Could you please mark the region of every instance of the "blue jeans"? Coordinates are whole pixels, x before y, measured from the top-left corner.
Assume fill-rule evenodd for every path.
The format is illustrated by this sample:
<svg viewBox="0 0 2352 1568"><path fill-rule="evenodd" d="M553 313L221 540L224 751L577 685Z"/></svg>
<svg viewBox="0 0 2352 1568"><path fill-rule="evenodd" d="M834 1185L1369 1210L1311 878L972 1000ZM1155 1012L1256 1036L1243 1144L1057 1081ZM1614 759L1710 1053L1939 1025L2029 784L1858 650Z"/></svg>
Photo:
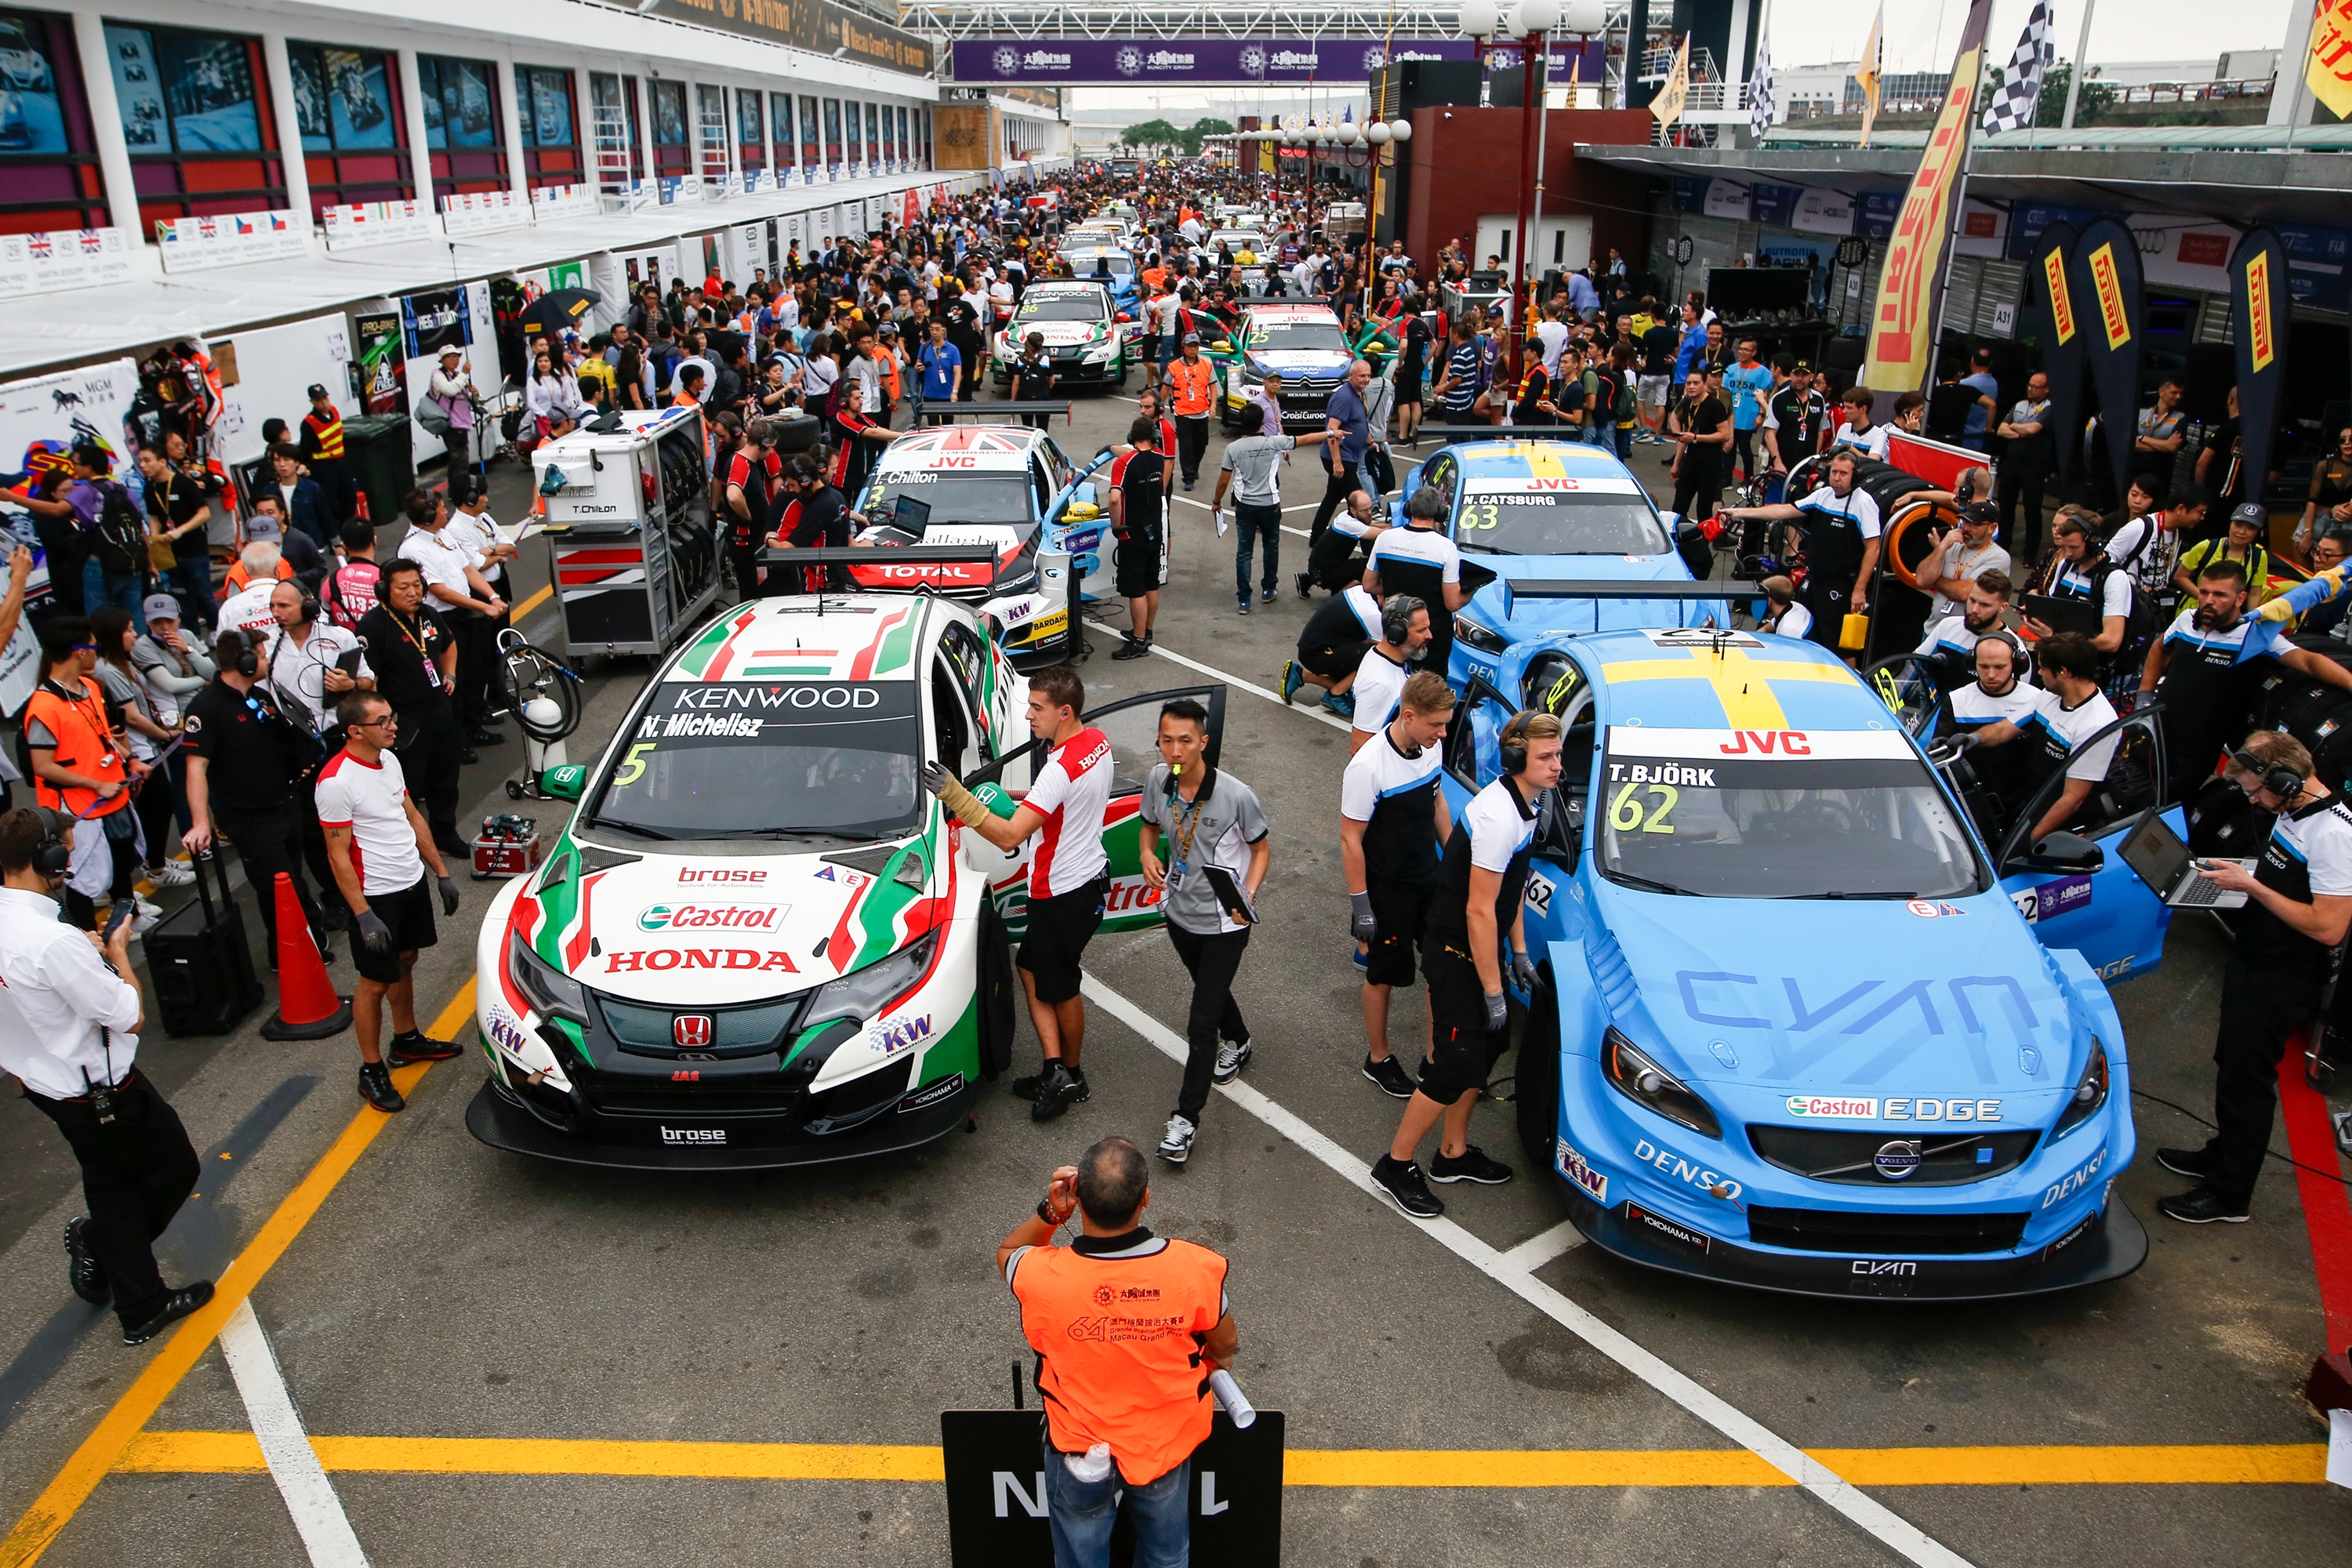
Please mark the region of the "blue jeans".
<svg viewBox="0 0 2352 1568"><path fill-rule="evenodd" d="M1279 583L1279 547L1281 508L1279 504L1234 503L1234 523L1236 534L1236 585L1241 604L1249 605L1252 588L1250 577L1255 539L1262 536L1264 542L1264 572L1260 586L1265 595L1275 594Z"/></svg>
<svg viewBox="0 0 2352 1568"><path fill-rule="evenodd" d="M1636 427L1621 426L1614 428L1614 448L1621 461L1631 462L1633 439Z"/></svg>
<svg viewBox="0 0 2352 1568"><path fill-rule="evenodd" d="M95 553L84 562L84 593L86 608L92 612L110 604L121 606L129 614L136 630L142 634L146 631L142 603L144 592L143 578L136 573L118 574L105 571Z"/></svg>
<svg viewBox="0 0 2352 1568"><path fill-rule="evenodd" d="M165 591L171 592L181 603L184 626L208 629L216 624L216 605L213 598L212 566L208 552L200 544L191 546L184 541L177 549L178 562L170 574Z"/></svg>
<svg viewBox="0 0 2352 1568"><path fill-rule="evenodd" d="M1077 1480L1047 1439L1043 1452L1055 1568L1108 1568L1111 1533L1123 1498L1137 1536L1132 1568L1189 1568L1191 1459L1142 1488L1126 1487L1116 1468L1103 1481L1088 1484Z"/></svg>

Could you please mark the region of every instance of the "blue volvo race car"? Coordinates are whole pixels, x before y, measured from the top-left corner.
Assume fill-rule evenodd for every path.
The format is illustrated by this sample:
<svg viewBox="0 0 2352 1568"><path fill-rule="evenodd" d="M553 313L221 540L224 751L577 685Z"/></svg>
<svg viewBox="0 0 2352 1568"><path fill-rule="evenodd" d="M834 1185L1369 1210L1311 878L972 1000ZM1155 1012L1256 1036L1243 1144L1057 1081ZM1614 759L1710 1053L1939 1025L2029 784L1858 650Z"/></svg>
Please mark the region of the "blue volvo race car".
<svg viewBox="0 0 2352 1568"><path fill-rule="evenodd" d="M1932 755L1913 735L1934 721L1899 711L1824 649L1803 641L1709 628L1544 634L1513 647L1492 680L1473 677L1444 752L1444 786L1457 816L1477 789L1496 776L1496 738L1509 713L1539 707L1568 727L1561 784L1545 800L1528 886L1525 931L1543 977L1528 1004L1517 1071L1518 1131L1530 1154L1560 1177L1572 1219L1589 1239L1653 1268L1794 1293L1950 1299L2042 1292L2118 1277L2145 1259L2145 1232L2109 1189L2136 1147L2121 1025L2098 971L2097 957L2128 943L2138 956L2119 973L2144 969L2159 951L2167 910L2104 846L2154 814L2162 772L2153 714L2123 721L2084 748L2113 742L2113 788L2099 791L2079 826L1996 860ZM2027 907L2075 888L2037 921ZM2147 803L2131 769L2157 769Z"/></svg>
<svg viewBox="0 0 2352 1568"><path fill-rule="evenodd" d="M1671 598L1517 598L1507 609L1502 583L1523 577L1688 584L1695 579L1691 563L1680 548L1675 515L1662 511L1612 451L1564 439L1528 436L1451 444L1407 471L1391 502L1391 520L1402 526L1403 502L1423 484L1437 486L1449 499L1447 532L1463 552L1465 587L1478 584L1466 605L1456 614L1447 678L1459 689L1472 678L1495 679L1500 659L1515 641L1543 631L1678 626L1720 614L1723 606ZM1711 564L1710 547L1701 539L1692 553L1702 567Z"/></svg>

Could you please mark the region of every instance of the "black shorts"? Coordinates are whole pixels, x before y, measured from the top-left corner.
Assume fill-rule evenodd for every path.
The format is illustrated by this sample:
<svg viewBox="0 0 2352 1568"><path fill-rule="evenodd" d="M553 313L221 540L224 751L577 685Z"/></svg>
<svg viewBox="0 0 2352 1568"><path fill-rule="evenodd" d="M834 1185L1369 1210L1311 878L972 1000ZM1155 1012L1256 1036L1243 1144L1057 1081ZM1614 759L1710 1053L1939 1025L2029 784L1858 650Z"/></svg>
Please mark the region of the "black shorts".
<svg viewBox="0 0 2352 1568"><path fill-rule="evenodd" d="M1304 669L1335 681L1354 674L1360 667L1363 656L1371 646L1368 640L1348 644L1309 646L1302 642L1297 648L1297 660Z"/></svg>
<svg viewBox="0 0 2352 1568"><path fill-rule="evenodd" d="M1365 984L1409 987L1414 983L1416 954L1424 931L1429 906L1435 889L1435 883L1386 881L1374 876L1367 881L1378 933L1367 955Z"/></svg>
<svg viewBox="0 0 2352 1568"><path fill-rule="evenodd" d="M383 952L373 952L360 939L355 923L351 942L354 965L361 977L388 984L396 983L403 977L401 953L430 948L436 944L437 935L434 910L435 888L429 876L421 878L413 887L398 892L367 897L368 907L388 928L391 940Z"/></svg>
<svg viewBox="0 0 2352 1568"><path fill-rule="evenodd" d="M1160 542L1158 530L1135 529L1125 538L1117 541L1116 591L1121 597L1141 597L1160 588Z"/></svg>
<svg viewBox="0 0 2352 1568"><path fill-rule="evenodd" d="M1051 1005L1066 1001L1079 994L1082 954L1103 919L1109 879L1105 876L1068 893L1029 901L1025 931L1017 955L1017 964L1032 974L1037 1000Z"/></svg>
<svg viewBox="0 0 2352 1568"><path fill-rule="evenodd" d="M1458 947L1433 938L1423 961L1423 973L1429 982L1432 1026L1430 1048L1419 1079L1419 1092L1443 1104L1452 1104L1466 1092L1484 1089L1494 1065L1508 1046L1508 1031L1489 1031L1483 984L1472 961Z"/></svg>

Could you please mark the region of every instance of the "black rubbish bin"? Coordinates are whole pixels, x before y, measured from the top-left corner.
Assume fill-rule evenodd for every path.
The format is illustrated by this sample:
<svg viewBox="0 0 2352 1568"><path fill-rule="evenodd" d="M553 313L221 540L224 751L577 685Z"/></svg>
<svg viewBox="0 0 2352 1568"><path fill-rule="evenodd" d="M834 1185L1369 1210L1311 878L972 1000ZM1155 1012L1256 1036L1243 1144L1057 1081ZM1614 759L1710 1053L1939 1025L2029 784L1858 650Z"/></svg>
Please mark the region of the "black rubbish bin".
<svg viewBox="0 0 2352 1568"><path fill-rule="evenodd" d="M344 422L346 451L353 479L365 501L369 519L380 528L401 519L400 501L417 484L409 417L405 414L348 417Z"/></svg>

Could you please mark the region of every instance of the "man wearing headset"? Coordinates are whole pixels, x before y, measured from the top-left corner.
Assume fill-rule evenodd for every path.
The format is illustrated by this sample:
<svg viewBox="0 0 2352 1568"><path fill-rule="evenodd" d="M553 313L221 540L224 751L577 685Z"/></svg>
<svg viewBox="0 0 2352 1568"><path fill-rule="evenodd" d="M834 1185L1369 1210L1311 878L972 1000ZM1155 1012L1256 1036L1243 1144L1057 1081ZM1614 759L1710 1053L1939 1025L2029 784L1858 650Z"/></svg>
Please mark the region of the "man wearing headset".
<svg viewBox="0 0 2352 1568"><path fill-rule="evenodd" d="M2159 1200L2165 1215L2189 1224L2245 1222L2274 1123L2279 1061L2289 1035L2315 1017L2330 969L2331 953L2352 925L2352 808L2315 776L2312 756L2301 742L2285 733L2256 730L2228 757L2226 773L2257 807L2278 813L2272 834L2252 874L2228 861L2202 862L2203 874L2224 889L2246 892L2250 901L2233 916L2235 947L2224 972L2216 1050L2215 1133L2201 1149L2161 1148L2157 1155L2163 1167L2200 1183L2191 1191Z"/></svg>
<svg viewBox="0 0 2352 1568"><path fill-rule="evenodd" d="M1411 673L1410 665L1432 641L1431 618L1425 602L1411 595L1396 594L1381 603L1380 640L1368 648L1360 658L1352 689L1350 757L1361 751L1397 717L1401 696Z"/></svg>
<svg viewBox="0 0 2352 1568"><path fill-rule="evenodd" d="M1371 1168L1374 1183L1409 1216L1432 1220L1444 1212L1415 1160L1419 1143L1443 1119L1444 1131L1426 1180L1499 1184L1512 1179L1512 1170L1467 1142L1470 1116L1495 1061L1509 1045L1502 938L1508 933L1509 982L1532 994L1538 973L1526 946L1523 900L1541 795L1558 783L1561 773L1564 729L1558 716L1531 710L1511 717L1499 735L1500 774L1474 797L1447 841L1429 910L1421 967L1429 985L1432 1021L1430 1054L1390 1147Z"/></svg>
<svg viewBox="0 0 2352 1568"><path fill-rule="evenodd" d="M1413 1094L1412 1079L1389 1050L1388 1022L1393 989L1412 986L1444 847L1454 827L1439 783L1439 747L1456 705L1452 690L1436 672L1423 670L1403 679L1391 721L1350 756L1342 779L1340 839L1343 866L1351 905L1350 935L1363 949L1362 1003L1368 1049L1361 1069L1367 1079L1392 1098L1408 1099Z"/></svg>
<svg viewBox="0 0 2352 1568"><path fill-rule="evenodd" d="M91 1306L114 1305L126 1345L142 1344L213 1299L210 1280L168 1289L161 1277L151 1247L194 1187L201 1163L174 1110L135 1065L144 1007L128 951L130 926L117 923L104 941L60 922L57 898L73 857L75 825L63 814L44 808L0 814L0 1067L19 1079L26 1100L59 1127L81 1170L89 1215L68 1222L65 1231L69 1288Z"/></svg>
<svg viewBox="0 0 2352 1568"><path fill-rule="evenodd" d="M304 873L306 821L298 787L317 746L281 712L266 686L268 658L240 632L224 629L215 641L218 672L188 703L183 721L183 754L187 757L186 800L191 826L183 841L193 855L209 848L216 827L233 841L247 868L268 935L268 960L274 969L278 953L276 875L287 872L322 953L329 958L320 911Z"/></svg>

